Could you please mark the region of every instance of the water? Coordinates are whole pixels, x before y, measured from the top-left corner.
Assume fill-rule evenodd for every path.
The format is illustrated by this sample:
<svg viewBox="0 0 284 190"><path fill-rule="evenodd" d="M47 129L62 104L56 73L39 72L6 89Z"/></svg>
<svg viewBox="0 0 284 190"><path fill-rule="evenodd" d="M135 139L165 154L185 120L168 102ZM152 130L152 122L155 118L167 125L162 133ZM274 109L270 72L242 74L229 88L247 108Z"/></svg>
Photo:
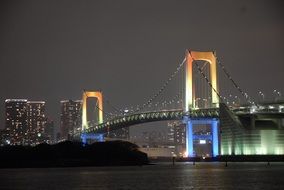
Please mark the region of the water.
<svg viewBox="0 0 284 190"><path fill-rule="evenodd" d="M191 163L178 163L174 166L169 163L163 163L159 165L119 167L91 167L69 168L57 168L15 169L0 169L0 189L29 189L34 190L43 189L74 190L81 189L79 190L100 189L104 190L115 189L133 189L137 190L142 189L232 189L284 189L284 163L273 163L269 166L265 163L229 163L228 167L225 167L224 163L196 163L196 166Z"/></svg>

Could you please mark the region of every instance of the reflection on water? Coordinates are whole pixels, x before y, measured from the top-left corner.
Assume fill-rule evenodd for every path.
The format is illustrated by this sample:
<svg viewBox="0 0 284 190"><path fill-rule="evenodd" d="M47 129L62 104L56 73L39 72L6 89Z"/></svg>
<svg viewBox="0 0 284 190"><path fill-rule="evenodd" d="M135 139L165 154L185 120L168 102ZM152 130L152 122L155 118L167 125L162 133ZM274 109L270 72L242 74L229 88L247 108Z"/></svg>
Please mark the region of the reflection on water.
<svg viewBox="0 0 284 190"><path fill-rule="evenodd" d="M196 163L196 166L191 163L177 163L174 167L169 163L162 163L157 165L122 167L93 167L71 168L48 168L26 169L0 169L0 189L54 189L62 190L77 189L142 189L231 189L284 189L284 163L273 163L269 166L265 163L229 163L229 167L225 167L224 163Z"/></svg>

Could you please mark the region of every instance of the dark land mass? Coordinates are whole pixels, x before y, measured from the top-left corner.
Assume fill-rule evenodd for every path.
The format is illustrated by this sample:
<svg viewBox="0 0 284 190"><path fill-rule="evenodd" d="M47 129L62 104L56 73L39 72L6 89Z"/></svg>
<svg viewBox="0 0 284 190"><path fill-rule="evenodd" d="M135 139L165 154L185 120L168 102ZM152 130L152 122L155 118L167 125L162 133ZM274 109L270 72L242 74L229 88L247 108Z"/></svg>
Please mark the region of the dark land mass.
<svg viewBox="0 0 284 190"><path fill-rule="evenodd" d="M78 142L65 141L54 145L42 144L38 145L34 147L28 146L6 146L0 147L0 168L9 168L32 167L68 167L91 166L103 166L136 165L141 165L148 164L148 158L146 154L138 150L138 146L130 142L120 141L98 142L88 145L83 145L82 143Z"/></svg>

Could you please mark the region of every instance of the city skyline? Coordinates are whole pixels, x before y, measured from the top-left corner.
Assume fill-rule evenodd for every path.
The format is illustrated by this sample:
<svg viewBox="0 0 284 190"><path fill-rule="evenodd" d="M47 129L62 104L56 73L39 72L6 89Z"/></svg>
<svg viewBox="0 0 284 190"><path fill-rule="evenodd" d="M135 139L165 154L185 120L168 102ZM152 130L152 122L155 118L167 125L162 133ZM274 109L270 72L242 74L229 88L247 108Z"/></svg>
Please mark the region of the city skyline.
<svg viewBox="0 0 284 190"><path fill-rule="evenodd" d="M284 41L284 0L278 0L177 0L30 0L0 0L0 180L0 189L181 189L282 189L284 185L283 177L284 171L284 63L283 59Z"/></svg>
<svg viewBox="0 0 284 190"><path fill-rule="evenodd" d="M48 102L47 111L59 126L60 100L65 99L81 99L83 89L102 90L104 95L111 103L120 108L141 104L158 89L163 82L167 79L184 57L184 53L187 48L199 50L215 50L219 58L240 86L255 98L259 98L258 91L262 91L267 99L273 97L273 89L283 92L283 86L281 82L284 65L282 64L283 34L284 29L283 20L282 1L271 3L265 1L251 2L246 1L214 3L209 1L176 3L168 1L154 2L149 1L133 3L129 1L115 2L90 2L84 1L80 3L73 1L66 3L74 6L66 7L64 1L55 4L47 1L38 2L34 1L16 4L6 1L1 1L0 22L3 29L0 33L0 45L1 77L0 84L3 88L0 93L0 127L4 129L4 100L8 98L25 98L35 100L43 100Z"/></svg>

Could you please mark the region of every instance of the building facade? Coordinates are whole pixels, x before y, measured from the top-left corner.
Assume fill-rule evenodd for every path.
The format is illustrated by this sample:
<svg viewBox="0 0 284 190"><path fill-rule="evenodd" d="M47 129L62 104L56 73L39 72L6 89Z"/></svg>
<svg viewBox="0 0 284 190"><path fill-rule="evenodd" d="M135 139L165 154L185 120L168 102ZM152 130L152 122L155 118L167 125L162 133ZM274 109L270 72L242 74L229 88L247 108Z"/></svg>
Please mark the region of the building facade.
<svg viewBox="0 0 284 190"><path fill-rule="evenodd" d="M57 142L55 138L55 130L54 121L48 117L46 121L45 131L45 135L47 143L49 144L53 144Z"/></svg>
<svg viewBox="0 0 284 190"><path fill-rule="evenodd" d="M186 137L186 133L185 128L186 130L185 124L184 124L180 121L172 121L168 122L168 139L169 145L170 145L174 146L175 154L180 157L183 156L183 155L185 151Z"/></svg>
<svg viewBox="0 0 284 190"><path fill-rule="evenodd" d="M35 145L46 142L48 143L47 138L45 131L46 124L45 103L44 101L29 101L26 99L5 99L5 139L4 143L14 145Z"/></svg>
<svg viewBox="0 0 284 190"><path fill-rule="evenodd" d="M46 112L45 102L43 101L28 101L27 103L27 107L26 111L27 115L27 136L28 144L33 145L34 145L46 142L47 140L46 133L45 135L46 120L46 116L45 112Z"/></svg>
<svg viewBox="0 0 284 190"><path fill-rule="evenodd" d="M27 144L27 138L28 140L27 133L27 99L6 99L5 102L5 128L9 137L8 144L14 145L18 145Z"/></svg>
<svg viewBox="0 0 284 190"><path fill-rule="evenodd" d="M62 140L66 140L72 138L72 137L74 133L75 135L76 131L81 130L81 116L82 100L63 100L60 102L61 106L61 110L60 133L60 139Z"/></svg>
<svg viewBox="0 0 284 190"><path fill-rule="evenodd" d="M113 139L122 140L128 140L130 138L129 135L129 127L127 127L125 128L120 129L113 131L109 132L108 137Z"/></svg>

